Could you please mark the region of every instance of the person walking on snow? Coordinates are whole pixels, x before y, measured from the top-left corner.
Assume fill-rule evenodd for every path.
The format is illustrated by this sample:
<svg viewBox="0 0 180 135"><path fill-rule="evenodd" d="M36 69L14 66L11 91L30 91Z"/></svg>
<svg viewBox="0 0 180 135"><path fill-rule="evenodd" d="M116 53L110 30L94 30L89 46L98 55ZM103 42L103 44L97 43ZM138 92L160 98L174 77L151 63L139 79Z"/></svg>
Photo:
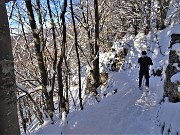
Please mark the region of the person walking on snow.
<svg viewBox="0 0 180 135"><path fill-rule="evenodd" d="M142 86L141 88L142 83L142 79L144 75L145 76L146 82L146 89L148 92L149 86L149 66L152 65L153 65L152 59L151 58L147 56L147 52L146 51L142 51L142 55L138 60L139 66L140 64L139 77L139 87L141 90Z"/></svg>

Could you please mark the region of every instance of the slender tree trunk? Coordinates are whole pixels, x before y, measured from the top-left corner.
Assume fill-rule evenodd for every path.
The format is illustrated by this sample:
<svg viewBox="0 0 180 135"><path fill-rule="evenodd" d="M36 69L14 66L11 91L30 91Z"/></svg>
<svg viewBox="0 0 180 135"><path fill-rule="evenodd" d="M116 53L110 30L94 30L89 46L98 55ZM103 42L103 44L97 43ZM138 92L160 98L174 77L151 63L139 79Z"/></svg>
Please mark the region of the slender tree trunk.
<svg viewBox="0 0 180 135"><path fill-rule="evenodd" d="M42 91L45 96L46 103L47 107L46 109L51 119L53 118L54 107L52 101L51 103L51 99L47 91L47 87L46 89L47 83L47 74L44 63L41 47L39 35L37 33L36 23L35 20L32 7L31 0L25 0L26 5L28 13L29 21L30 21L30 25L32 30L34 41L36 51L36 55L38 63L38 65L40 72L42 87Z"/></svg>
<svg viewBox="0 0 180 135"><path fill-rule="evenodd" d="M36 0L37 5L38 9L37 7L36 10L38 17L39 25L40 29L39 27L40 30L39 35L40 43L42 50L40 51L43 51L44 50L46 46L44 38L43 22L42 20L41 9L41 5L40 0ZM42 96L44 102L44 96L42 91ZM50 103L51 102L53 105L52 101L53 101L51 97ZM46 65L46 61L44 61L44 65ZM44 103L45 107L46 109L47 107L46 103L45 105ZM54 106L51 107L53 107L52 110L54 110ZM48 74L47 72L46 74Z"/></svg>
<svg viewBox="0 0 180 135"><path fill-rule="evenodd" d="M1 96L0 105L0 124L1 122L0 129L0 134L3 135L10 135L14 134L19 135L20 133L18 120L17 109L17 102L15 90L16 90L15 80L14 67L12 51L10 34L8 22L7 12L6 10L5 3L6 2L2 1L0 3L0 18L1 16L0 23L0 98Z"/></svg>
<svg viewBox="0 0 180 135"><path fill-rule="evenodd" d="M134 31L135 37L137 35L139 30L138 29L137 16L138 15L134 15L134 19L133 17L134 21L133 23ZM136 8L134 4L133 5L131 1L132 9L132 11L135 13L137 13Z"/></svg>
<svg viewBox="0 0 180 135"><path fill-rule="evenodd" d="M49 91L50 97L50 102L53 103L53 95L55 83L56 79L55 81L56 74L56 70L57 60L57 45L56 41L55 26L54 21L52 16L50 4L49 0L47 0L47 2L49 13L50 18L51 22L51 26L53 38L54 50L54 56L53 69L54 71L52 81L52 88L50 92ZM54 107L53 105L53 109L54 111Z"/></svg>
<svg viewBox="0 0 180 135"><path fill-rule="evenodd" d="M95 84L96 88L99 87L99 20L98 5L98 0L94 0L95 17L95 47L94 45L95 49L95 58L93 62L94 74L95 80Z"/></svg>
<svg viewBox="0 0 180 135"><path fill-rule="evenodd" d="M42 52L44 50L46 45L45 46L44 33L43 22L41 12L41 4L40 0L36 0L37 6L39 8L36 8L37 13L38 17L39 25L40 29L39 27L40 31L39 34L42 47Z"/></svg>
<svg viewBox="0 0 180 135"><path fill-rule="evenodd" d="M77 57L78 63L78 70L79 84L79 93L80 107L82 111L83 109L82 100L81 93L82 89L81 91L81 64L80 66L81 62L80 64L80 58L78 48L77 33L75 23L74 14L72 0L70 0L71 10L71 14L73 23L73 27L75 36L75 45Z"/></svg>
<svg viewBox="0 0 180 135"><path fill-rule="evenodd" d="M92 55L94 55L94 48L92 43L92 39L91 30L89 26L89 0L86 1L87 5L86 3L87 9L87 17L86 21L88 28L87 32L88 36L88 40L90 49L91 57L90 56L90 61L94 60L93 59Z"/></svg>
<svg viewBox="0 0 180 135"><path fill-rule="evenodd" d="M66 89L66 93L65 97L66 103L65 103L67 114L69 113L69 82L68 78L69 74L68 66L69 65L65 64L66 68L65 73L65 81ZM66 62L65 61L65 63L66 63Z"/></svg>
<svg viewBox="0 0 180 135"><path fill-rule="evenodd" d="M61 112L61 116L63 112L66 112L66 107L65 102L66 102L64 97L63 94L63 82L62 71L63 59L65 55L65 51L66 39L66 31L65 16L67 4L67 0L64 0L63 10L61 16L60 16L62 20L63 30L63 37L61 50L60 59L58 63L57 69L58 67L58 79L59 93L60 105L59 112Z"/></svg>
<svg viewBox="0 0 180 135"><path fill-rule="evenodd" d="M146 3L146 9L147 7L146 12L146 23L145 32L143 32L147 35L149 33L151 26L150 24L151 20L151 0L148 0Z"/></svg>
<svg viewBox="0 0 180 135"><path fill-rule="evenodd" d="M66 58L65 53L66 50L65 49L65 45L64 48L62 50L65 50L63 51L61 52L63 52L61 56L64 57L65 69L64 68L65 83L65 93L66 93L64 97L65 97L65 103L67 114L69 113L69 84L68 79L69 73L68 62ZM56 16L58 22L57 23L59 27L60 30L57 32L59 35L60 36L61 32L62 34L61 30L60 17L62 19L62 14L61 17L60 16L59 18L58 8L56 4L58 4L54 1L56 0L53 0L53 1L55 8L56 14L57 18ZM62 27L65 29L65 26Z"/></svg>

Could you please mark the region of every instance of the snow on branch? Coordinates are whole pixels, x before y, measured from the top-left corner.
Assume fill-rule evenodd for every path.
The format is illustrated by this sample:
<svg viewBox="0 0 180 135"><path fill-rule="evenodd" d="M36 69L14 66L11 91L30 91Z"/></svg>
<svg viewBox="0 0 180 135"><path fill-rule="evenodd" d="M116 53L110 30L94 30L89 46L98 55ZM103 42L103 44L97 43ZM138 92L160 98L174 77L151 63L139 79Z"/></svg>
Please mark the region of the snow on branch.
<svg viewBox="0 0 180 135"><path fill-rule="evenodd" d="M16 85L18 89L19 90L25 93L25 94L18 95L17 98L18 99L26 95L30 95L30 94L35 92L41 90L42 87L36 87L34 90L30 91L28 90L20 84L18 82Z"/></svg>

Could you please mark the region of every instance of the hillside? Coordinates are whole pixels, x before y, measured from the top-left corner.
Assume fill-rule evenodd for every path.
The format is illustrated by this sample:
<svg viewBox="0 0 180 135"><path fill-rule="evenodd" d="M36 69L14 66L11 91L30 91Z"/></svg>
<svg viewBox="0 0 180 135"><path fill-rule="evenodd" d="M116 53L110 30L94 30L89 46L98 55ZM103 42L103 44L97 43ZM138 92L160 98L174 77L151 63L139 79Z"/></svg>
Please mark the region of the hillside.
<svg viewBox="0 0 180 135"><path fill-rule="evenodd" d="M126 41L122 43L125 47L127 43L132 45L128 49L129 51L124 64L125 68L121 69L117 72L109 72L109 77L108 82L106 86L100 88L101 94L101 101L93 105L87 105L83 111L74 111L69 114L67 118L68 124L65 124L64 120L60 121L58 119L54 125L48 123L43 127L35 132L35 134L60 134L58 133L67 134L163 134L176 134L180 133L180 128L177 126L180 125L180 118L179 114L180 108L180 103L170 103L166 97L163 101L163 86L165 75L165 70L168 63L169 46L170 36L173 33L177 33L180 28L179 24L170 26L165 29L161 31L157 32L157 36L159 44L155 41L154 33L150 33L149 35L145 36L143 34L139 34L135 37L127 36ZM149 93L144 90L139 90L138 85L138 75L139 69L138 65L137 60L140 55L142 50L148 50L148 54L152 59L154 64L151 68L150 72L152 72L152 69L163 68L162 77L152 76L150 78L150 91ZM113 90L117 89L117 93L113 95ZM116 50L121 47L116 46ZM103 96L104 92L108 95ZM163 46L160 49L159 46Z"/></svg>
<svg viewBox="0 0 180 135"><path fill-rule="evenodd" d="M30 0L5 0L0 3L0 91L0 135L27 135L36 134L42 135L47 134L51 135L56 134L129 134L158 134L167 135L180 134L180 58L180 0L147 0L143 1L137 0Z"/></svg>

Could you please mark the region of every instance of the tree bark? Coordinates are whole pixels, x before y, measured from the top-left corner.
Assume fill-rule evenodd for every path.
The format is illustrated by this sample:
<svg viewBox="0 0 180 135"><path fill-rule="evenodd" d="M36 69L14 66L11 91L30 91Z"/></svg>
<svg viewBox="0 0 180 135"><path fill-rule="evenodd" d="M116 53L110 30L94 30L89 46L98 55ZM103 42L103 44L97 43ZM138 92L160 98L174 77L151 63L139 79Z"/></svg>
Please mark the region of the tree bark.
<svg viewBox="0 0 180 135"><path fill-rule="evenodd" d="M66 58L64 57L65 55L66 36L66 31L65 16L67 4L67 0L64 0L64 4L63 7L65 7L61 10L63 10L61 16L60 16L62 20L63 30L63 34L62 45L61 50L60 59L58 63L57 70L58 68L58 81L59 91L58 95L59 95L60 102L59 113L60 111L62 116L62 113L67 111L66 109L66 105L65 105L66 103L65 98L63 94L63 79L62 72L63 58Z"/></svg>
<svg viewBox="0 0 180 135"><path fill-rule="evenodd" d="M98 5L98 0L94 0L94 4L95 16L95 46L94 44L95 52L95 57L93 63L93 68L95 83L96 88L99 87L99 20Z"/></svg>
<svg viewBox="0 0 180 135"><path fill-rule="evenodd" d="M10 34L8 22L7 12L6 10L5 3L6 2L2 1L0 3L0 18L1 16L0 23L0 100L0 123L1 121L0 130L0 134L3 135L9 135L14 134L19 135L20 133L18 120L17 109L17 102L15 90L16 90L15 80L14 67L12 51Z"/></svg>
<svg viewBox="0 0 180 135"><path fill-rule="evenodd" d="M149 33L151 26L150 21L151 23L151 0L148 0L146 3L146 7L145 5L146 9L146 23L145 32L143 32L147 35Z"/></svg>
<svg viewBox="0 0 180 135"><path fill-rule="evenodd" d="M51 26L53 38L54 50L54 56L53 69L54 71L52 81L52 88L50 92L49 91L50 98L50 102L53 103L53 95L55 83L56 79L55 80L56 75L56 71L57 59L57 48L56 37L55 30L55 26L51 11L50 2L51 1L47 0L47 2L49 13L50 18L51 22ZM54 111L54 107L53 105L53 109Z"/></svg>
<svg viewBox="0 0 180 135"><path fill-rule="evenodd" d="M81 66L79 53L78 48L78 47L77 32L75 24L74 14L72 0L70 0L70 2L71 8L70 6L71 10L71 14L73 23L74 34L75 38L74 37L75 41L75 45L77 57L78 63L78 71L79 85L79 93L80 107L82 111L83 109L82 101L81 92L82 92L81 87Z"/></svg>
<svg viewBox="0 0 180 135"><path fill-rule="evenodd" d="M47 107L46 109L51 119L53 118L54 106L52 101L51 103L51 98L48 93L47 90L46 85L47 87L47 73L45 67L42 53L41 48L40 39L38 34L37 33L36 23L35 20L32 8L31 0L25 0L26 6L28 11L28 15L30 23L31 28L32 30L34 41L36 51L36 55L38 63L38 65L40 72L42 87L42 91L45 96L46 103Z"/></svg>

